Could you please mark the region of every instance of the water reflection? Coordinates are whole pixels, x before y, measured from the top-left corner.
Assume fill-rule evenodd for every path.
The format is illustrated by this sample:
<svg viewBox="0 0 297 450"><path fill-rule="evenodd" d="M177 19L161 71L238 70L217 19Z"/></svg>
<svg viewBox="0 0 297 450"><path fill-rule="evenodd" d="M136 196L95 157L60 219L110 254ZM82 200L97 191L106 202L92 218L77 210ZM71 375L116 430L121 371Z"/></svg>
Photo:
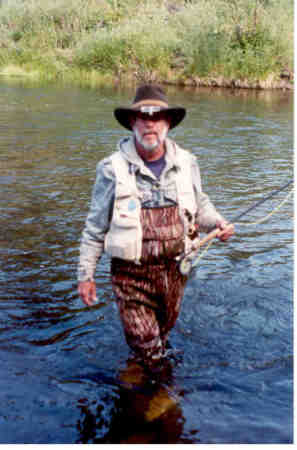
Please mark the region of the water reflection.
<svg viewBox="0 0 297 450"><path fill-rule="evenodd" d="M79 402L78 407L81 411L81 418L78 423L80 437L76 443L135 444L150 444L193 443L194 441L183 436L183 431L185 420L179 403L182 397L174 385L171 361L167 360L163 369L158 375L158 379L153 380L146 375L141 366L133 360L129 360L126 367L120 371L117 380L99 372L83 376L94 381L113 385L120 384L113 402L112 410L106 414L106 405L101 402L91 404L85 399ZM103 437L98 437L98 433L102 435L102 429L107 430Z"/></svg>

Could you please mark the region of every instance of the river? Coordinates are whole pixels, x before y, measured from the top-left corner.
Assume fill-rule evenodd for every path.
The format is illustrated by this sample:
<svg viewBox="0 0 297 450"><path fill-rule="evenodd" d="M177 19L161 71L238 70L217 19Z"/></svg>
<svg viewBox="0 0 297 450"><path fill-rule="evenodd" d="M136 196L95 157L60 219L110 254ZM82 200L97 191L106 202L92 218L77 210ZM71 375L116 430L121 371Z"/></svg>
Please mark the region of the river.
<svg viewBox="0 0 297 450"><path fill-rule="evenodd" d="M116 141L126 133L113 119L113 108L130 103L134 93L131 89L110 88L90 89L65 86L44 86L2 79L0 83L0 149L1 185L0 206L2 230L0 241L0 359L0 444L148 443L211 444L243 443L291 443L293 439L293 208L292 199L266 221L257 225L252 224L268 214L287 196L288 189L242 218L243 224L236 226L236 235L226 244L214 242L200 261L196 271L187 284L180 316L170 340L174 355L171 374L166 383L177 399L174 407L155 421L139 423L133 417L140 418L150 394L123 389L116 381L120 369L124 368L129 354L113 299L109 275L109 259L104 255L97 268L98 304L92 308L85 307L78 297L76 289L76 268L80 237L88 209L97 162L115 149ZM167 93L173 104L185 105L188 112L186 120L170 134L182 147L190 149L199 159L204 189L221 212L230 219L293 178L293 96L284 91L200 90L170 88Z"/></svg>

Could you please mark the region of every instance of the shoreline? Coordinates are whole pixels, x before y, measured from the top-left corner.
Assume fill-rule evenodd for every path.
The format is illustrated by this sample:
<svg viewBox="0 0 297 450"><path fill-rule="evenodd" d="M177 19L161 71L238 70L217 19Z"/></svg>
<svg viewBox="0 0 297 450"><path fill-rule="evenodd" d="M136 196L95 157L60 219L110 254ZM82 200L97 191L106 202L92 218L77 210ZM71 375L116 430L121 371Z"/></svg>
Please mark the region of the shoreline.
<svg viewBox="0 0 297 450"><path fill-rule="evenodd" d="M204 78L195 76L186 78L177 73L174 76L172 73L166 78L159 76L155 73L151 74L152 76L145 79L139 79L136 74L131 73L120 76L109 74L101 74L97 71L72 70L68 70L60 77L54 77L36 70L28 70L16 65L8 65L0 70L0 77L3 79L21 79L39 83L58 84L63 83L94 87L113 85L117 86L122 85L132 86L143 83L154 83L168 86L202 88L220 88L237 89L260 90L279 90L294 91L294 82L290 81L289 77L280 78L273 74L269 75L266 79L260 80L239 79L231 78L229 79L222 76L209 76Z"/></svg>
<svg viewBox="0 0 297 450"><path fill-rule="evenodd" d="M97 1L71 0L70 5L64 0L57 0L54 5L50 2L11 0L0 5L0 76L21 78L43 83L66 83L84 86L133 86L143 83L156 83L173 86L265 90L278 89L290 91L294 89L294 25L292 19L294 10L292 0L284 0L285 4L269 1L190 0L127 0L123 2L107 0Z"/></svg>
<svg viewBox="0 0 297 450"><path fill-rule="evenodd" d="M170 85L172 84L187 87L185 86L194 87L222 88L238 89L263 90L294 90L294 85L288 81L284 80L277 80L271 79L251 81L247 80L233 79L227 79L221 76L218 77L210 77L206 79L202 79L197 77L176 83L166 82L162 83Z"/></svg>

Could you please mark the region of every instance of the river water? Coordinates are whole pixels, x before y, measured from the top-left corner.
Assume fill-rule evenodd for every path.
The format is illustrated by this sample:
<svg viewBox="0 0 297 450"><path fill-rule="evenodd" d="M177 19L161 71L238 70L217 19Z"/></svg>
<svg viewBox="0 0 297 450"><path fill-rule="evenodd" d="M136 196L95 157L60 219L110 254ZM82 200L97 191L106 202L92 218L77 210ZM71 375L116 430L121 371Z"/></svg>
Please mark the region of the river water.
<svg viewBox="0 0 297 450"><path fill-rule="evenodd" d="M162 387L176 399L176 404L156 420L150 422L139 419L154 396L150 393L130 391L117 383L120 368L124 369L129 354L111 292L108 258L104 256L97 268L98 305L89 309L80 302L76 290L76 268L80 236L88 209L96 163L114 150L117 140L126 133L114 120L112 113L116 106L130 103L134 91L121 89L90 89L62 86L38 86L1 80L0 85L0 150L1 184L0 207L1 216L0 305L0 443L226 443L291 443L293 438L293 242L292 199L261 225L250 224L265 216L286 197L288 189L241 219L245 224L236 226L237 233L226 245L215 241L200 261L197 270L187 284L181 313L170 340L173 351L170 374ZM170 134L182 146L191 150L199 159L204 189L222 213L229 219L293 178L293 95L283 92L212 90L181 90L170 88L168 93L172 103L184 105L188 111L187 119Z"/></svg>

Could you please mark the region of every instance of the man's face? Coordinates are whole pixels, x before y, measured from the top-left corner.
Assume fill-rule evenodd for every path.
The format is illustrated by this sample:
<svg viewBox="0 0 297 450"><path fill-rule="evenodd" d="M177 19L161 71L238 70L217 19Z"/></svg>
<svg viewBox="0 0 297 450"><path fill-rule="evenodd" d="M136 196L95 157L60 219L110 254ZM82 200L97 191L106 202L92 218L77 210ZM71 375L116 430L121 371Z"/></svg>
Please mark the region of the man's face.
<svg viewBox="0 0 297 450"><path fill-rule="evenodd" d="M135 118L132 122L132 127L136 140L141 147L145 150L149 152L154 150L163 144L168 132L169 126L169 122L167 117L163 112L158 112L152 115L145 113L138 112Z"/></svg>

